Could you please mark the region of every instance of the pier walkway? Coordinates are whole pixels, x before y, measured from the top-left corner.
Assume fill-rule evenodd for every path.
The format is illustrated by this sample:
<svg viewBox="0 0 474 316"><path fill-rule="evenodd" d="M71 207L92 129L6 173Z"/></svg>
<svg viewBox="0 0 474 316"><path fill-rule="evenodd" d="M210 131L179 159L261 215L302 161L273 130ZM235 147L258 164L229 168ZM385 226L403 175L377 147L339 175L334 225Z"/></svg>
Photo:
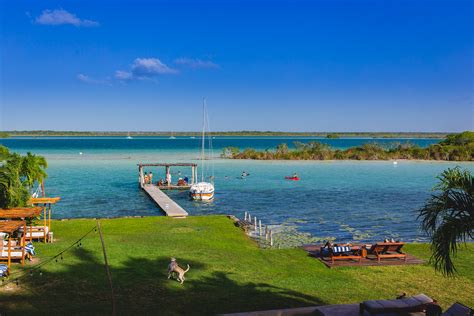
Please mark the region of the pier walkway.
<svg viewBox="0 0 474 316"><path fill-rule="evenodd" d="M189 214L180 206L175 202L167 195L163 192L156 186L151 184L145 184L140 187L151 197L151 198L166 214L168 216L179 218L185 218Z"/></svg>

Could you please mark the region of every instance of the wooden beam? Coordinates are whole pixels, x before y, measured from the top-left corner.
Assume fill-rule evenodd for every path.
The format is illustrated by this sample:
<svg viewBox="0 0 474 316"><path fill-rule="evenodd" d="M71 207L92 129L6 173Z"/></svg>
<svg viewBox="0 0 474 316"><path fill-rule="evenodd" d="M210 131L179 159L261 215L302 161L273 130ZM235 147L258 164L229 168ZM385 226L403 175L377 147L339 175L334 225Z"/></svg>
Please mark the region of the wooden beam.
<svg viewBox="0 0 474 316"><path fill-rule="evenodd" d="M31 198L28 202L28 204L56 204L57 202L61 200L61 198L59 197L42 197L40 198Z"/></svg>
<svg viewBox="0 0 474 316"><path fill-rule="evenodd" d="M197 166L197 164L195 163L139 163L138 166L141 167L150 167L157 166L155 167L163 166L161 167L172 166L182 166L184 167L189 166L187 167Z"/></svg>

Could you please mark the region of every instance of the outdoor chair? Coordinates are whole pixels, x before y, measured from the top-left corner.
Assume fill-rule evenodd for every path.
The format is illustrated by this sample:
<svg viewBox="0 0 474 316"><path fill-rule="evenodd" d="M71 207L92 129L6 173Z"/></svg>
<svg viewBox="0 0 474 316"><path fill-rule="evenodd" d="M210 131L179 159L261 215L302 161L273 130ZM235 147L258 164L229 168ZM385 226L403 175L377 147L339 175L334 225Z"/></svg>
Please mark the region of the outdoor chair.
<svg viewBox="0 0 474 316"><path fill-rule="evenodd" d="M391 258L397 258L407 260L407 254L402 252L402 248L406 244L402 242L385 242L381 243L377 243L373 245L367 250L368 254L375 255L379 264L382 259Z"/></svg>
<svg viewBox="0 0 474 316"><path fill-rule="evenodd" d="M333 264L338 260L357 260L360 264L362 259L360 247L345 246L327 246L325 247L321 247L320 252L321 256L324 256L324 254L328 254Z"/></svg>
<svg viewBox="0 0 474 316"><path fill-rule="evenodd" d="M427 296L423 294L419 294L419 295L397 299L389 300L370 300L360 303L359 308L360 315L364 315L365 310L371 315L384 314L390 313L401 314L419 312L424 312L429 304L433 304L434 300Z"/></svg>
<svg viewBox="0 0 474 316"><path fill-rule="evenodd" d="M47 226L27 226L26 231L25 238L31 240L35 239L37 240L44 239L42 240L46 240L48 239L49 227ZM20 228L18 232L23 233L23 228Z"/></svg>

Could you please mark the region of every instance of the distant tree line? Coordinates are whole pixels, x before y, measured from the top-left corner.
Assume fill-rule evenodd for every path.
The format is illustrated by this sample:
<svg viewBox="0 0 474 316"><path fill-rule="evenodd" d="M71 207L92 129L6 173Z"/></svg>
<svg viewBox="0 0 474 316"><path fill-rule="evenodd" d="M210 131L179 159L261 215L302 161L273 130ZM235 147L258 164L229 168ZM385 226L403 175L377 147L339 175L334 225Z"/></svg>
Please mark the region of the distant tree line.
<svg viewBox="0 0 474 316"><path fill-rule="evenodd" d="M333 149L330 145L316 141L312 141L307 143L297 142L293 142L294 148L290 149L287 143L282 143L275 148L260 151L252 148L247 148L242 151L236 147L227 147L223 149L222 158L241 159L270 160L378 160L401 159L434 160L459 161L474 161L474 132L467 131L462 133L448 135L442 142L423 148L410 142L404 143L392 143L387 145L383 145L375 142L366 143L362 145L342 150L338 149Z"/></svg>
<svg viewBox="0 0 474 316"><path fill-rule="evenodd" d="M342 132L338 133L322 132L286 132L264 131L215 131L208 134L212 136L290 136L313 137L340 138L338 137L361 137L384 138L444 138L450 133L433 133L389 132ZM4 137L27 136L115 136L127 136L129 131L64 131L42 130L26 130L24 131L6 131L0 132L0 138ZM129 136L200 136L202 132L194 131L180 132L162 131L132 131Z"/></svg>

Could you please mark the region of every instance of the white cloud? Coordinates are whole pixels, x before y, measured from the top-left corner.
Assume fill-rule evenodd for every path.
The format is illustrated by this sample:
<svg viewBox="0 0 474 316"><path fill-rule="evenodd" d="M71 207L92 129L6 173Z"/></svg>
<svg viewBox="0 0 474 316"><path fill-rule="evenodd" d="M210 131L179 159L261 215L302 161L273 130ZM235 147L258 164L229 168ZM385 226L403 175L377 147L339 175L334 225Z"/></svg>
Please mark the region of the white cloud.
<svg viewBox="0 0 474 316"><path fill-rule="evenodd" d="M131 66L129 71L119 70L115 71L115 78L123 81L136 79L139 80L147 80L151 79L160 75L171 74L176 74L179 72L175 69L171 68L156 58L136 58L133 62Z"/></svg>
<svg viewBox="0 0 474 316"><path fill-rule="evenodd" d="M134 76L139 77L150 77L163 74L174 74L178 72L176 70L169 67L156 58L136 58L133 63L131 67L131 71Z"/></svg>
<svg viewBox="0 0 474 316"><path fill-rule="evenodd" d="M125 71L117 70L115 73L115 78L121 80L129 80L133 79L133 77L132 73Z"/></svg>
<svg viewBox="0 0 474 316"><path fill-rule="evenodd" d="M78 27L82 26L87 27L99 26L98 22L90 20L78 18L75 14L70 13L63 9L56 9L54 10L44 10L40 16L38 16L35 20L36 23L44 25L64 25L69 24Z"/></svg>
<svg viewBox="0 0 474 316"><path fill-rule="evenodd" d="M106 84L109 82L106 80L100 80L94 79L84 74L81 73L76 76L76 78L79 80L86 83L95 84Z"/></svg>
<svg viewBox="0 0 474 316"><path fill-rule="evenodd" d="M221 67L217 64L209 60L194 59L188 58L179 58L174 60L175 64L179 65L186 66L197 69L198 68L208 68L217 69Z"/></svg>

